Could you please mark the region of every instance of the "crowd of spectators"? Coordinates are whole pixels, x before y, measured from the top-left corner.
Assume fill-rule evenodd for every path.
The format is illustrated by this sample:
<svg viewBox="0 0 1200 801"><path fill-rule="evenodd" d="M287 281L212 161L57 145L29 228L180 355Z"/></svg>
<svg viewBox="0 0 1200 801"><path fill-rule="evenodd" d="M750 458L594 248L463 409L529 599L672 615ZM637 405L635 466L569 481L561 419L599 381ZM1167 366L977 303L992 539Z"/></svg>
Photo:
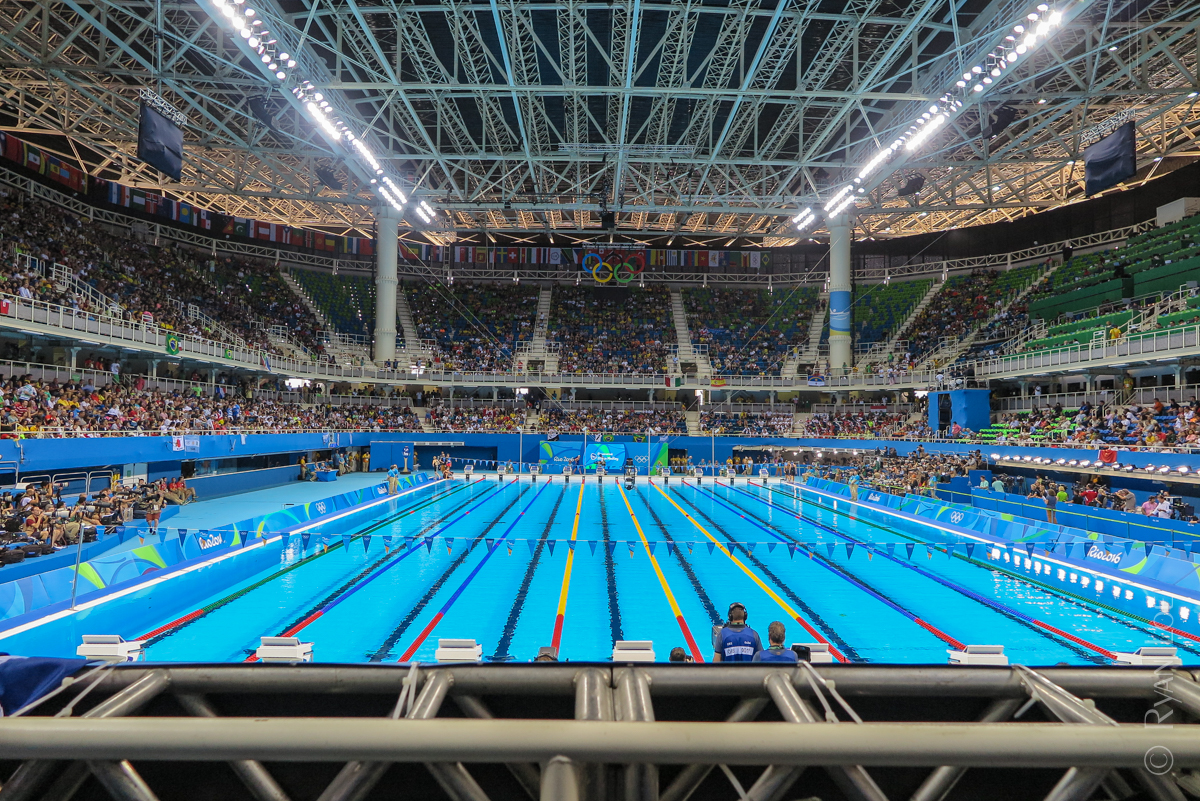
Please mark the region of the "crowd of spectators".
<svg viewBox="0 0 1200 801"><path fill-rule="evenodd" d="M1101 447L1200 447L1200 402L1194 397L1185 403L1170 400L1165 403L1157 398L1145 406L1135 403L1123 407L1113 404L1092 404L1086 401L1076 410L1068 411L1059 403L1047 408L1036 408L1027 414L1004 414L996 427L1002 432L994 441L998 444L1035 440L1042 442Z"/></svg>
<svg viewBox="0 0 1200 801"><path fill-rule="evenodd" d="M144 478L131 485L117 484L92 495L80 493L71 500L63 495L66 484L46 482L0 495L0 565L23 561L27 557L40 556L79 541L90 542L96 540L98 526L115 526L145 519L152 534L156 531L162 508L168 504L183 505L196 500L196 494L181 475L149 482Z"/></svg>
<svg viewBox="0 0 1200 801"><path fill-rule="evenodd" d="M559 287L553 292L549 338L560 343L559 371L565 373L616 373L633 374L662 373L666 371L668 346L676 340L670 313L669 291L661 287L612 288L587 286Z"/></svg>
<svg viewBox="0 0 1200 801"><path fill-rule="evenodd" d="M894 412L883 409L867 409L857 408L845 411L831 413L825 412L814 414L800 424L799 436L816 437L885 438L904 430L908 415L901 412Z"/></svg>
<svg viewBox="0 0 1200 801"><path fill-rule="evenodd" d="M135 382L96 386L90 378L62 383L37 381L28 376L13 376L0 382L0 438L47 437L83 437L107 435L160 435L247 432L277 433L306 430L422 431L419 421L408 405L387 406L311 404L295 404L260 398L248 398L219 386L209 395L198 385L185 392L139 389Z"/></svg>
<svg viewBox="0 0 1200 801"><path fill-rule="evenodd" d="M681 409L566 409L543 404L539 417L539 430L567 433L593 432L619 434L687 434L686 419Z"/></svg>
<svg viewBox="0 0 1200 801"><path fill-rule="evenodd" d="M489 432L510 433L519 431L526 419L526 413L523 407L516 408L501 406L465 406L437 405L429 408L426 413L426 420L435 431L472 432Z"/></svg>
<svg viewBox="0 0 1200 801"><path fill-rule="evenodd" d="M458 372L508 372L513 370L518 341L531 339L537 320L538 289L532 286L515 284L464 284L456 286L427 283L404 285L420 339L436 343L430 367L435 371Z"/></svg>
<svg viewBox="0 0 1200 801"><path fill-rule="evenodd" d="M807 324L812 309L777 309L768 291L756 289L705 288L686 290L683 295L692 335L696 342L707 346L707 355L714 374L741 375L757 375L778 374L791 348L808 337Z"/></svg>
<svg viewBox="0 0 1200 801"><path fill-rule="evenodd" d="M968 334L975 326L1000 310L1006 299L995 297L992 289L999 274L993 271L984 271L966 276L951 278L920 313L908 329L906 336L909 342L909 358L916 361L938 348L942 338L960 339Z"/></svg>
<svg viewBox="0 0 1200 801"><path fill-rule="evenodd" d="M140 323L148 322L172 331L226 341L228 337L215 326L223 327L254 349L280 353L268 338L267 325L285 325L290 335L314 352L320 351L316 338L320 323L286 285L271 262L197 255L174 245L153 246L137 240L126 231L111 233L99 223L80 219L53 204L0 192L0 292L67 306L86 314L114 316ZM110 300L110 306L98 307L88 293L70 285L56 286L51 276L20 267L18 253L66 267L74 277ZM213 323L188 313L192 305Z"/></svg>
<svg viewBox="0 0 1200 801"><path fill-rule="evenodd" d="M793 428L794 415L789 412L764 412L742 411L731 409L701 411L700 417L700 427L703 432L719 435L732 435L762 437L776 437L789 435Z"/></svg>

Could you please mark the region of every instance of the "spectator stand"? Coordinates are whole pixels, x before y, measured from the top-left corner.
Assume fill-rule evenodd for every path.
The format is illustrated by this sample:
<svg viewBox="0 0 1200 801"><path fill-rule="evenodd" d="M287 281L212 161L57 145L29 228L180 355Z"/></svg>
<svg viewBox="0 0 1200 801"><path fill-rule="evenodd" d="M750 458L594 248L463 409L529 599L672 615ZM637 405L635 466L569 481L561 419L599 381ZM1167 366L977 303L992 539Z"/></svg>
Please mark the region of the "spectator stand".
<svg viewBox="0 0 1200 801"><path fill-rule="evenodd" d="M699 424L702 435L711 437L720 436L781 437L790 435L794 429L795 415L792 405L786 404L724 402L720 404L700 406Z"/></svg>

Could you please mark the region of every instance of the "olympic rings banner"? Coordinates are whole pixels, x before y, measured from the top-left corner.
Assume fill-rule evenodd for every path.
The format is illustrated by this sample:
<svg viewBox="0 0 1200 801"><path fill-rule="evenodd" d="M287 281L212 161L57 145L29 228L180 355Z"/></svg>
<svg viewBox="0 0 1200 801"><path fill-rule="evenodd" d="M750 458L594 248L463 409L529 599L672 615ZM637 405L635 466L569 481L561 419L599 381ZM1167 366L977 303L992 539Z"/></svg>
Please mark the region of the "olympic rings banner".
<svg viewBox="0 0 1200 801"><path fill-rule="evenodd" d="M630 251L610 250L603 254L595 251L588 251L583 257L581 266L584 271L590 273L595 282L603 284L612 281L620 285L626 285L645 270L646 262L644 253L640 251Z"/></svg>

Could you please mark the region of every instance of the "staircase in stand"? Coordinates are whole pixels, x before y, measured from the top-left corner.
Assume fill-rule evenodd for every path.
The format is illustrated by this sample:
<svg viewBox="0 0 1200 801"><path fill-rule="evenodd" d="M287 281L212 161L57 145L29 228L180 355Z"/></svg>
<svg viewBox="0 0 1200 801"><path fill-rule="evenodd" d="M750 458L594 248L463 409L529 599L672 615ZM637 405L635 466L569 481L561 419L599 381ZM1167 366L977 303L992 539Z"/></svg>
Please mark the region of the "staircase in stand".
<svg viewBox="0 0 1200 801"><path fill-rule="evenodd" d="M944 285L946 281L935 281L930 288L897 329L881 353L895 352L898 345L904 340L904 336L923 310L929 305Z"/></svg>
<svg viewBox="0 0 1200 801"><path fill-rule="evenodd" d="M712 375L712 368L705 349L698 348L693 345L681 289L671 288L670 295L672 319L676 334L677 344L675 354L678 359L677 364L674 359L667 365L667 372L673 375L682 375L681 365L688 362L696 364L698 375Z"/></svg>
<svg viewBox="0 0 1200 801"><path fill-rule="evenodd" d="M820 354L820 342L828 310L829 296L828 291L822 291L818 296L816 306L810 319L808 331L808 338L803 348L794 348L785 361L781 369L781 376L785 378L792 378L798 375L800 365L815 365Z"/></svg>
<svg viewBox="0 0 1200 801"><path fill-rule="evenodd" d="M398 285L396 304L397 316L403 338L406 344L420 342L420 337L417 328L414 323L407 297L402 285Z"/></svg>
<svg viewBox="0 0 1200 801"><path fill-rule="evenodd" d="M515 359L519 366L515 369L528 372L530 362L542 362L541 373L554 373L558 371L559 345L547 341L553 291L552 285L547 285L540 288L535 321L531 339L517 344Z"/></svg>
<svg viewBox="0 0 1200 801"><path fill-rule="evenodd" d="M695 437L704 435L700 425L700 411L685 411L685 418L687 431L688 435Z"/></svg>
<svg viewBox="0 0 1200 801"><path fill-rule="evenodd" d="M328 320L309 294L297 280L288 272L281 272L280 275L283 281L301 301L302 305L311 312L324 329L328 330L330 328Z"/></svg>

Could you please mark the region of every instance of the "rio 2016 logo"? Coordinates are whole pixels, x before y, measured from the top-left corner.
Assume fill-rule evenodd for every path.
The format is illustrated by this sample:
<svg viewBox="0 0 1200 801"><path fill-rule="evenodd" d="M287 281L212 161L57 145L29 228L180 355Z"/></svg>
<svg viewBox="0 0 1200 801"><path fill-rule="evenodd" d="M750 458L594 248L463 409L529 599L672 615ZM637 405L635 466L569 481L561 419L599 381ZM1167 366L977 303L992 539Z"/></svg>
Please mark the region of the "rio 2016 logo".
<svg viewBox="0 0 1200 801"><path fill-rule="evenodd" d="M213 532L211 533L197 536L197 544L201 551L222 545L223 539L219 532Z"/></svg>

